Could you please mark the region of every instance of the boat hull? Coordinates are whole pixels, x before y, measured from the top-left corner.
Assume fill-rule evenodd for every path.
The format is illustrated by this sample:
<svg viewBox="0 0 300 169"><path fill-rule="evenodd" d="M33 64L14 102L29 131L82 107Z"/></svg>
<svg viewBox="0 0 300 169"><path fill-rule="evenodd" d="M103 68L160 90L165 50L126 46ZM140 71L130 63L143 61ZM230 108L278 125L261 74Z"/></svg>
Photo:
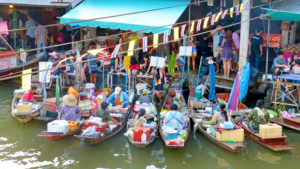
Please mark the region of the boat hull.
<svg viewBox="0 0 300 169"><path fill-rule="evenodd" d="M54 134L52 135L48 133L43 133L36 135L39 137L40 137L50 140L55 141L63 139L74 135L79 133L81 131L81 127L77 128L77 129L70 132L64 135L56 135Z"/></svg>

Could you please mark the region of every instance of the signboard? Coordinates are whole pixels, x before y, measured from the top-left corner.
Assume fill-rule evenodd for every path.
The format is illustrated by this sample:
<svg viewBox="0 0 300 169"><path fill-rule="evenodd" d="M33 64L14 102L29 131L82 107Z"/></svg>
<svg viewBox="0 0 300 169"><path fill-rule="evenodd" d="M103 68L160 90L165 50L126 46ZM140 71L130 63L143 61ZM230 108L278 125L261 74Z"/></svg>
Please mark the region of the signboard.
<svg viewBox="0 0 300 169"><path fill-rule="evenodd" d="M290 29L290 22L288 21L282 21L281 25L281 29L284 30L289 31Z"/></svg>
<svg viewBox="0 0 300 169"><path fill-rule="evenodd" d="M8 32L8 28L7 21L2 21L4 22L0 22L0 34L3 35L8 35L9 33Z"/></svg>
<svg viewBox="0 0 300 169"><path fill-rule="evenodd" d="M15 10L13 10L12 17L12 23L13 29L17 29L18 28L18 24L17 11ZM16 33L16 31L13 32Z"/></svg>
<svg viewBox="0 0 300 169"><path fill-rule="evenodd" d="M179 51L179 55L182 56L191 56L192 54L192 46L180 46Z"/></svg>
<svg viewBox="0 0 300 169"><path fill-rule="evenodd" d="M164 68L165 64L165 58L161 57L153 56L151 56L150 61L150 66L156 67L157 65L157 68Z"/></svg>
<svg viewBox="0 0 300 169"><path fill-rule="evenodd" d="M131 60L131 56L126 56L124 57L125 67L124 65L126 71L127 70L128 70L130 66Z"/></svg>
<svg viewBox="0 0 300 169"><path fill-rule="evenodd" d="M27 53L25 52L24 51L21 47L20 52L21 52L20 55L20 59L23 63L27 63L26 62Z"/></svg>
<svg viewBox="0 0 300 169"><path fill-rule="evenodd" d="M275 48L279 48L281 44L281 34L272 34L270 33L269 47ZM266 47L268 34L266 33L262 33L263 39L263 46Z"/></svg>
<svg viewBox="0 0 300 169"><path fill-rule="evenodd" d="M17 52L13 50L11 51L6 51L0 52L0 55L2 55L4 56L0 56L0 70L4 70L12 68L17 66L17 57L15 53L12 52ZM3 54L7 54L5 55Z"/></svg>
<svg viewBox="0 0 300 169"><path fill-rule="evenodd" d="M51 73L52 63L50 62L39 62L39 82L44 83L49 83L50 81L50 77Z"/></svg>
<svg viewBox="0 0 300 169"><path fill-rule="evenodd" d="M28 69L23 71L22 72L22 89L26 91L29 90L30 90L31 86L31 77L32 69Z"/></svg>

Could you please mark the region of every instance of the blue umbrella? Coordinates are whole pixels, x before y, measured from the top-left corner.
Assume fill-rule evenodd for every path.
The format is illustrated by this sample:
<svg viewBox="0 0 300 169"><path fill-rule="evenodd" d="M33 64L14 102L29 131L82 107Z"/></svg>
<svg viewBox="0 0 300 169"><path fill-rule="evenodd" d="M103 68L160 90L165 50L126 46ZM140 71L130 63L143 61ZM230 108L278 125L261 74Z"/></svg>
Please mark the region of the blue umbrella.
<svg viewBox="0 0 300 169"><path fill-rule="evenodd" d="M243 70L240 77L240 90L239 101L240 103L242 99L245 98L248 92L250 73L250 63L249 63L245 66L243 66Z"/></svg>
<svg viewBox="0 0 300 169"><path fill-rule="evenodd" d="M215 87L215 69L213 64L210 64L209 67L209 77L210 85L209 100L212 100L210 101L215 100L217 99Z"/></svg>

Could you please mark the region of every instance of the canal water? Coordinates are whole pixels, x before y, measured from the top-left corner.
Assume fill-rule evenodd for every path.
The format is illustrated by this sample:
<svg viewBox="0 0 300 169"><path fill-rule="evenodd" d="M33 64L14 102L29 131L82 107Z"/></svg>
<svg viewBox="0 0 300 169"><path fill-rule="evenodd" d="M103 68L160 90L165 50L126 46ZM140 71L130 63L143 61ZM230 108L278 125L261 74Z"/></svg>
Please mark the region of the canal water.
<svg viewBox="0 0 300 169"><path fill-rule="evenodd" d="M20 87L18 84L10 83L1 83L0 88L0 169L31 168L68 168L83 169L106 168L145 169L167 168L172 169L189 168L206 169L300 169L300 132L295 132L285 128L284 131L288 136L287 142L296 149L289 152L273 152L248 139L246 140L247 146L241 154L233 154L224 150L208 140L198 132L194 133L193 130L184 149L175 150L169 149L164 146L163 141L159 138L151 145L143 149L138 149L132 146L124 135L124 130L114 137L99 145L92 147L86 145L73 137L58 141L50 141L36 137L36 134L46 129L46 123L35 121L25 125L20 123L11 116L11 101L13 97L13 90Z"/></svg>

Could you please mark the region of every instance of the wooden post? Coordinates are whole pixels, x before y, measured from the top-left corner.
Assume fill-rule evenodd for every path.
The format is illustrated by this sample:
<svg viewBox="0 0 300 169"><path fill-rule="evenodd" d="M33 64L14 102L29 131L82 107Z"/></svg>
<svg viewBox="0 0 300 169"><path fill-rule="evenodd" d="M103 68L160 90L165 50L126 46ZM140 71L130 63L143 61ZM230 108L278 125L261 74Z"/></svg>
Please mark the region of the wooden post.
<svg viewBox="0 0 300 169"><path fill-rule="evenodd" d="M79 87L82 81L81 70L82 69L81 65L80 56L79 48L79 44L78 42L75 44L76 48L75 46L76 50L76 60L75 64L76 78L76 85L78 85L78 87Z"/></svg>
<svg viewBox="0 0 300 169"><path fill-rule="evenodd" d="M241 71L244 65L245 66L248 62L248 50L249 42L249 38L250 20L249 22L250 16L250 7L248 7L245 11L244 9L241 15L241 27L240 40L240 44L239 61L239 71ZM249 1L248 4L251 4L251 0L247 0L243 0L244 5L245 4Z"/></svg>

